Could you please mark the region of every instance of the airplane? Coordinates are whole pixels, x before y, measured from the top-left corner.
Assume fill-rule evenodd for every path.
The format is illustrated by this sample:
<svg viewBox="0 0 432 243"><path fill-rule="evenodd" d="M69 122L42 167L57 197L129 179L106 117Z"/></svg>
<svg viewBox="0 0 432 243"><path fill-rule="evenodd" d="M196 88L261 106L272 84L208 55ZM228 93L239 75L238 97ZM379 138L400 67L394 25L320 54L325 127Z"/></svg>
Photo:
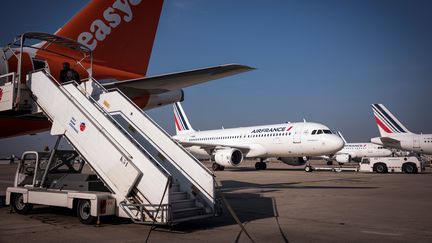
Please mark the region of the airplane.
<svg viewBox="0 0 432 243"><path fill-rule="evenodd" d="M71 67L76 70L81 77L85 77L88 73L88 66L92 66L92 77L99 81L107 89L118 88L141 108L145 110L184 100L183 88L252 70L252 67L236 64L229 64L148 77L146 75L158 24L163 4L163 0L144 1L140 0L94 0L89 3L53 35L35 32L25 33L17 37L15 41L0 50L0 107L0 138L36 133L49 130L51 123L40 113L34 114L28 110L35 110L29 106L31 98L29 94L25 97L25 77L28 72L45 68L57 79L64 62L70 62ZM87 59L76 58L71 49L79 49L81 44L91 50L92 60L91 64ZM20 46L20 41L37 39L42 41L31 45ZM12 83L19 88L10 88Z"/></svg>
<svg viewBox="0 0 432 243"><path fill-rule="evenodd" d="M317 156L336 153L343 147L344 143L340 137L332 133L328 127L318 123L307 122L287 123L269 125L246 127L200 131L195 131L190 124L188 119L180 103L177 102L173 104L176 135L172 138L181 144L193 154L200 156L207 156L214 159L212 166L213 171L224 170L225 167L235 167L240 165L244 158L255 158L261 160L254 165L257 170L265 170L267 166L264 159L274 157L286 164L298 166L305 164L308 156Z"/></svg>
<svg viewBox="0 0 432 243"><path fill-rule="evenodd" d="M375 119L381 136L377 137L371 139L371 142L376 144L383 145L389 147L413 152L423 154L427 154L432 155L432 134L416 134L409 131L387 108L382 104L372 104L372 108Z"/></svg>
<svg viewBox="0 0 432 243"><path fill-rule="evenodd" d="M338 134L344 142L344 147L333 155L328 162L329 166L332 164L332 160L334 160L340 164L349 163L347 162L355 161L360 162L362 157L380 157L391 156L393 153L393 151L384 147L384 146L371 143L348 143L339 131Z"/></svg>

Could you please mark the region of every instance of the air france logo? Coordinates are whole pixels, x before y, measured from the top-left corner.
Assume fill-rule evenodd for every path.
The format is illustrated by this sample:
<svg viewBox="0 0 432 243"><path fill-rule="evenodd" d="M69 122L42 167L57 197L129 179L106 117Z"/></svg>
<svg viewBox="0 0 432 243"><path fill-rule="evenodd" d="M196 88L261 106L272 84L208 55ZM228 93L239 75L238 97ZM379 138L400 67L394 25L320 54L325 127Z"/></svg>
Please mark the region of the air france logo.
<svg viewBox="0 0 432 243"><path fill-rule="evenodd" d="M78 123L76 119L73 117L72 116L69 122L69 126L77 133L82 132L84 132L86 128L86 126L85 122L82 122Z"/></svg>
<svg viewBox="0 0 432 243"><path fill-rule="evenodd" d="M2 99L3 93L3 89L1 87L0 89L0 102Z"/></svg>
<svg viewBox="0 0 432 243"><path fill-rule="evenodd" d="M250 133L257 133L272 132L284 132L286 128L284 127L279 127L275 128L265 128L259 129L255 129Z"/></svg>
<svg viewBox="0 0 432 243"><path fill-rule="evenodd" d="M76 119L73 117L72 116L69 122L69 126L77 133L78 133L78 131L76 127Z"/></svg>
<svg viewBox="0 0 432 243"><path fill-rule="evenodd" d="M77 41L82 44L86 45L88 47L92 50L96 48L98 41L103 41L106 37L110 35L112 30L117 27L122 23L122 19L126 22L132 21L133 15L131 5L136 6L140 4L142 0L116 0L111 6L104 10L103 15L103 19L97 19L93 21L90 25L89 32L83 32L78 35ZM123 15L123 18L120 16Z"/></svg>
<svg viewBox="0 0 432 243"><path fill-rule="evenodd" d="M83 122L81 122L80 127L80 131L83 132L84 132L84 131L86 128L86 124Z"/></svg>

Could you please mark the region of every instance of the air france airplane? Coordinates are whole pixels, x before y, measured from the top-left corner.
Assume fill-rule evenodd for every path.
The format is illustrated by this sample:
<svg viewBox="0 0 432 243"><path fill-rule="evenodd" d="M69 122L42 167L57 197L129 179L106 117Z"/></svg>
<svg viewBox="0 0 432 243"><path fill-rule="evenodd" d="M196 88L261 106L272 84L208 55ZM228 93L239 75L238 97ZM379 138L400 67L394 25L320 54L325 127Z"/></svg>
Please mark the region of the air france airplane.
<svg viewBox="0 0 432 243"><path fill-rule="evenodd" d="M340 132L338 132L339 135L343 140L345 144L343 148L334 155L332 159L333 159L340 164L347 163L353 161L360 161L362 157L379 157L392 156L393 152L381 145L377 145L372 143L347 143L347 142Z"/></svg>
<svg viewBox="0 0 432 243"><path fill-rule="evenodd" d="M432 155L432 134L416 134L409 131L387 108L382 104L373 104L372 108L375 119L380 132L381 137L376 137L371 139L371 142L376 144L383 145L388 147L411 151L418 153L427 154Z"/></svg>
<svg viewBox="0 0 432 243"><path fill-rule="evenodd" d="M178 102L173 105L176 134L173 138L182 144L192 153L199 156L207 156L214 159L215 163L211 166L213 170L223 170L225 166L234 167L240 165L244 158L257 158L261 160L254 165L257 170L266 169L265 158L276 157L284 163L292 165L305 165L308 156L318 156L328 154L333 154L340 150L344 144L343 140L338 136L332 133L329 128L321 124L308 122L292 123L236 128L201 131L195 131L190 124L181 105Z"/></svg>

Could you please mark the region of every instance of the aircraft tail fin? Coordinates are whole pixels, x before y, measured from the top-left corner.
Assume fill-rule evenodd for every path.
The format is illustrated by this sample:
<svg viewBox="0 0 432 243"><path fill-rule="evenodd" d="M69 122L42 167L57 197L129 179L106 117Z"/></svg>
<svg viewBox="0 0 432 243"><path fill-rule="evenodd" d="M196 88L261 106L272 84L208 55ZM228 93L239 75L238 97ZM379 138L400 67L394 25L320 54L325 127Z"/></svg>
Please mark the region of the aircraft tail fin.
<svg viewBox="0 0 432 243"><path fill-rule="evenodd" d="M93 50L93 63L96 73L98 65L100 69L111 70L118 70L119 74L117 76L121 77L120 73L123 72L135 74L138 76L145 76L148 66L159 20L163 4L163 0L154 0L150 1L136 0L93 0L80 11L68 22L55 33L55 34L75 40L87 46ZM114 77L101 77L104 78L117 78L114 71L109 74ZM54 48L64 48L60 46Z"/></svg>
<svg viewBox="0 0 432 243"><path fill-rule="evenodd" d="M340 131L337 132L339 136L344 142L344 144L348 144L347 143L346 139L345 139Z"/></svg>
<svg viewBox="0 0 432 243"><path fill-rule="evenodd" d="M411 133L383 104L372 104L372 108L376 122L380 132L381 137L388 137L389 134L391 134Z"/></svg>
<svg viewBox="0 0 432 243"><path fill-rule="evenodd" d="M173 104L174 118L175 125L176 129L176 133L177 135L180 134L190 133L195 131L190 124L188 119L180 103L181 102L177 102Z"/></svg>

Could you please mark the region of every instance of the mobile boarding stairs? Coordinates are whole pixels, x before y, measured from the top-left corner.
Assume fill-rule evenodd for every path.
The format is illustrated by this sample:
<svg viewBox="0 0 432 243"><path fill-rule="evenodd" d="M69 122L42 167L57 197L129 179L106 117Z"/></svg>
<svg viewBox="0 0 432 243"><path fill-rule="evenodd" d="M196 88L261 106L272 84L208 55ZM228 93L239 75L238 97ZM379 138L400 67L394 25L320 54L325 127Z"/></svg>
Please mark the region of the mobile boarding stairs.
<svg viewBox="0 0 432 243"><path fill-rule="evenodd" d="M220 206L215 197L215 180L213 174L179 144L119 90L107 90L90 76L88 80L79 85L75 81L61 84L45 69L26 74L26 86L38 108L52 123L51 134L62 136L69 142L97 175L110 192L100 192L54 189L44 183L51 161L45 166L46 170L41 178L42 182L36 183L38 179L27 185L19 185L16 179L14 187L7 188L6 204L13 200L13 195L22 195L20 202L58 206L73 207L75 200L85 199L92 203L91 216L103 215L98 212L101 207L98 200L106 197L115 203L113 214L131 219L134 223L153 224L174 224L190 220L216 216L220 211ZM37 195L43 192L43 197Z"/></svg>

